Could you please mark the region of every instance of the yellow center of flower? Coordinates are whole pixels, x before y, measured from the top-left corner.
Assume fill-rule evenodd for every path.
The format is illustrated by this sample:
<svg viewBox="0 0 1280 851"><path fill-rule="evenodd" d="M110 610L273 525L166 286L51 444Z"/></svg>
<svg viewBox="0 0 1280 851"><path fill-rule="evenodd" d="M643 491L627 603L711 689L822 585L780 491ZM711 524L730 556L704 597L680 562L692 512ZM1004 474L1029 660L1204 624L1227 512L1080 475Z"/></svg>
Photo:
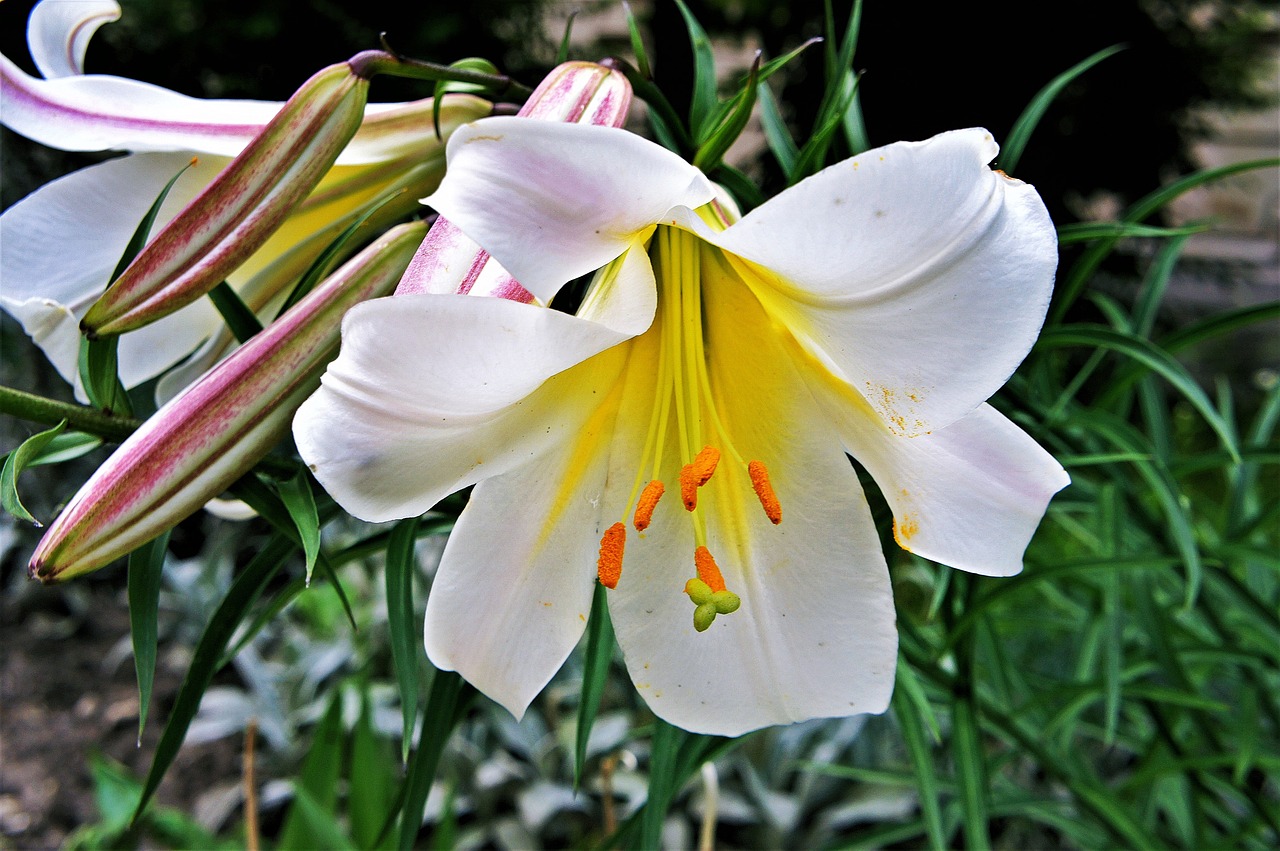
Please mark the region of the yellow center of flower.
<svg viewBox="0 0 1280 851"><path fill-rule="evenodd" d="M693 559L696 576L684 582L684 591L694 605L694 627L700 632L709 628L717 615L734 613L742 605L738 595L727 589L723 575L708 547L706 509L699 504L699 491L713 478L723 458L742 467L766 516L775 525L782 521L781 506L763 461L746 459L736 450L717 410L708 374L702 308L700 242L692 233L674 227L658 226L649 247L658 288L658 313L655 324L661 334L654 396L643 453L622 519L611 526L601 539L598 563L599 582L612 590L621 579L627 516L638 533L649 529L656 508L666 491L665 481L678 481L681 501L691 524L695 545ZM680 469L663 469L670 440L674 440Z"/></svg>

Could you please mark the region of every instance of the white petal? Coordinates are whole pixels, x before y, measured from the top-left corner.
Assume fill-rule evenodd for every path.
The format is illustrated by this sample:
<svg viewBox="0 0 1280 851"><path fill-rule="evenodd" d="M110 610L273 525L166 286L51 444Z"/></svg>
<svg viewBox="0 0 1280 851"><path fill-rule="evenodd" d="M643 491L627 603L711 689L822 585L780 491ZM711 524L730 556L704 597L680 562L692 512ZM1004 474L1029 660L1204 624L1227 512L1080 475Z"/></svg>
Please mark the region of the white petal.
<svg viewBox="0 0 1280 851"><path fill-rule="evenodd" d="M65 379L74 384L79 343L78 320L106 286L134 230L167 181L191 161L189 153L133 155L97 164L45 185L0 215L0 280L4 281L0 304L20 321ZM218 324L217 314L209 304L197 304L138 334L124 336L120 350L122 378L128 387L154 376L197 345ZM224 162L210 157L184 173L168 197L157 222L163 223L194 197Z"/></svg>
<svg viewBox="0 0 1280 851"><path fill-rule="evenodd" d="M120 19L120 6L113 0L44 0L33 8L28 21L28 45L34 63L45 78L82 75L85 51L92 36L101 25Z"/></svg>
<svg viewBox="0 0 1280 851"><path fill-rule="evenodd" d="M692 604L683 591L686 579L694 575L692 526L676 492L663 497L649 530L627 543L620 583L608 596L615 629L634 683L656 714L679 727L698 732L733 736L764 726L820 717L884 711L890 695L896 660L896 633L888 573L866 503L839 441L757 304L732 283L718 288L715 277L704 274L710 367L720 414L744 460L764 460L782 505L783 522L774 527L765 516L741 466L726 453L710 483L700 491L699 506L708 512L708 545L723 572L729 590L741 595L741 609L719 617L705 633L694 632ZM628 393L638 407L620 411L620 423L647 416L644 393Z"/></svg>
<svg viewBox="0 0 1280 851"><path fill-rule="evenodd" d="M424 201L437 209L501 262L534 296L548 302L563 283L607 265L674 206L698 206L712 199L714 190L702 174L674 154L631 133L613 128L502 117L485 119L460 128L448 142L449 168L439 190Z"/></svg>
<svg viewBox="0 0 1280 851"><path fill-rule="evenodd" d="M6 57L0 56L0 88L5 125L30 139L58 149L88 151L116 149L139 151L195 151L233 157L277 112L281 104L261 101L198 99L130 79L104 75L86 75L43 80L29 76Z"/></svg>
<svg viewBox="0 0 1280 851"><path fill-rule="evenodd" d="M972 410L1001 386L1033 345L1048 306L1056 263L1056 236L1045 207L1032 187L992 171L987 165L998 149L987 132L977 129L943 134L923 143L901 143L873 150L831 167L777 196L720 234L703 233L704 237L769 271L743 272L773 314L864 396L897 434L912 435L942 428Z"/></svg>
<svg viewBox="0 0 1280 851"><path fill-rule="evenodd" d="M551 310L502 299L446 295L416 295L374 300L355 307L345 318L341 354L324 375L322 386L300 409L293 427L298 449L325 488L350 512L366 520L387 520L421 514L446 495L475 482L512 470L581 428L581 412L563 399L607 392L612 380L608 365L594 355L626 339L625 334ZM558 375L590 358L591 362L569 375Z"/></svg>
<svg viewBox="0 0 1280 851"><path fill-rule="evenodd" d="M953 567L987 576L1009 576L1021 571L1023 554L1053 494L1069 484L1069 477L1055 459L1015 425L989 405L984 405L941 431L912 438L895 436L866 416L849 409L841 419L846 446L876 480L895 514L894 531L899 544L912 552Z"/></svg>
<svg viewBox="0 0 1280 851"><path fill-rule="evenodd" d="M518 718L560 667L581 637L591 605L600 514L600 496L609 457L607 451L596 454L559 511L555 510L577 443L570 434L565 442L517 470L479 483L451 534L428 599L425 620L426 649L431 661L439 668L455 671Z"/></svg>

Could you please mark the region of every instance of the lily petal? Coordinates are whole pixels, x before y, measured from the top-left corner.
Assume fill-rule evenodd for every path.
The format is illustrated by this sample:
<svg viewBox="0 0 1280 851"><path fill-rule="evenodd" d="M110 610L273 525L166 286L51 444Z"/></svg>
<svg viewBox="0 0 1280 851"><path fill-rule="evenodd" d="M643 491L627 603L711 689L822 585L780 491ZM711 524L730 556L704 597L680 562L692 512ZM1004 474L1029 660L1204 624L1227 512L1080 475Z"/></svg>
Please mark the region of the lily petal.
<svg viewBox="0 0 1280 851"><path fill-rule="evenodd" d="M893 510L895 538L904 549L953 567L986 576L1011 576L1022 570L1022 556L1053 495L1071 482L1061 465L1029 436L991 406L986 404L941 431L913 438L896 436L867 416L855 414L850 408L835 413L847 448L873 475Z"/></svg>
<svg viewBox="0 0 1280 851"><path fill-rule="evenodd" d="M0 280L4 281L0 305L17 318L67 381L75 384L79 346L78 320L102 293L134 230L167 181L190 162L187 154L153 153L128 156L94 165L47 184L0 215ZM121 379L130 387L160 373L216 328L220 321L210 304L196 304L155 325L155 330L123 338L120 348ZM178 179L158 218L165 222L192 199L225 161L212 158L197 163Z"/></svg>
<svg viewBox="0 0 1280 851"><path fill-rule="evenodd" d="M701 173L669 151L623 130L607 127L526 120L514 117L488 118L460 128L448 143L448 179L425 201L479 243L537 298L548 303L563 283L607 265L674 206L698 206L714 198L714 189Z"/></svg>
<svg viewBox="0 0 1280 851"><path fill-rule="evenodd" d="M27 34L30 53L38 70L47 79L83 74L83 61L88 44L96 30L103 24L120 19L121 11L115 0L77 0L73 2L50 2L46 0L34 6L29 17Z"/></svg>
<svg viewBox="0 0 1280 851"><path fill-rule="evenodd" d="M426 651L435 667L456 671L519 719L535 696L557 672L582 635L591 606L595 539L591 535L600 525L602 493L607 471L607 454L592 457L590 465L551 523L548 513L563 490L565 471L572 468L575 440L571 438L522 467L479 483L451 534L427 602L425 621Z"/></svg>
<svg viewBox="0 0 1280 851"><path fill-rule="evenodd" d="M559 404L553 391L533 395L548 379L627 338L628 334L555 311L507 300L453 295L407 295L360 304L344 318L342 353L325 374L321 388L300 409L293 427L299 452L325 487L348 512L373 522L419 515L455 490L512 470L581 427L579 413Z"/></svg>
<svg viewBox="0 0 1280 851"><path fill-rule="evenodd" d="M998 149L987 131L975 129L945 133L921 143L899 143L870 151L828 168L777 196L719 234L700 229L700 235L746 261L742 274L769 309L865 397L895 433L911 436L942 428L973 410L1000 387L1025 356L1038 334L1050 297L1056 263L1056 235L1046 209L1032 187L988 169Z"/></svg>

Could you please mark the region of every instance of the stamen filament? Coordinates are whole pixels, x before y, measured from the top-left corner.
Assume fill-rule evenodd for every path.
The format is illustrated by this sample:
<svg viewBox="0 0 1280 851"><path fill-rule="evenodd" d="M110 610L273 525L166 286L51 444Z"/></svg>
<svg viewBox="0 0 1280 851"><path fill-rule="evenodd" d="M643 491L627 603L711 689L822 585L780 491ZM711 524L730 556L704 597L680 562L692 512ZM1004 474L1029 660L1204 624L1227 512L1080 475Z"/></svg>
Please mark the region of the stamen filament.
<svg viewBox="0 0 1280 851"><path fill-rule="evenodd" d="M620 522L616 522L606 530L601 540L597 567L599 580L601 584L610 589L616 588L621 574L625 543L626 532L624 524Z"/></svg>

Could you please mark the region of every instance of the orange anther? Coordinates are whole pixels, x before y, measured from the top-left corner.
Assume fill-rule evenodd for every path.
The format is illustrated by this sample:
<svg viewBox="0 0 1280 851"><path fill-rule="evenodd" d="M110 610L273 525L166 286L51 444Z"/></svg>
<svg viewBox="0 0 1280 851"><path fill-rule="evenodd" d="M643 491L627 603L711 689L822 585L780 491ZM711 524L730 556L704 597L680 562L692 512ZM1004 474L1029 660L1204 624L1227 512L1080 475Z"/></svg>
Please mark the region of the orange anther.
<svg viewBox="0 0 1280 851"><path fill-rule="evenodd" d="M626 533L624 523L616 522L606 530L601 540L598 561L598 577L601 584L610 589L616 588L621 575Z"/></svg>
<svg viewBox="0 0 1280 851"><path fill-rule="evenodd" d="M702 580L709 587L713 593L727 590L722 574L709 550L704 546L698 546L695 551L695 565L698 578Z"/></svg>
<svg viewBox="0 0 1280 851"><path fill-rule="evenodd" d="M748 471L752 486L767 516L773 525L780 524L782 517L780 503L770 482L767 469L763 462L754 460L748 463Z"/></svg>
<svg viewBox="0 0 1280 851"><path fill-rule="evenodd" d="M633 524L637 531L643 531L650 525L655 508L665 491L665 487L662 481L655 479L647 483L640 496L634 513Z"/></svg>
<svg viewBox="0 0 1280 851"><path fill-rule="evenodd" d="M714 473L720 459L720 451L712 446L706 446L698 454L693 461L682 468L679 475L682 501L687 511L694 511L697 506L697 489L705 485Z"/></svg>

